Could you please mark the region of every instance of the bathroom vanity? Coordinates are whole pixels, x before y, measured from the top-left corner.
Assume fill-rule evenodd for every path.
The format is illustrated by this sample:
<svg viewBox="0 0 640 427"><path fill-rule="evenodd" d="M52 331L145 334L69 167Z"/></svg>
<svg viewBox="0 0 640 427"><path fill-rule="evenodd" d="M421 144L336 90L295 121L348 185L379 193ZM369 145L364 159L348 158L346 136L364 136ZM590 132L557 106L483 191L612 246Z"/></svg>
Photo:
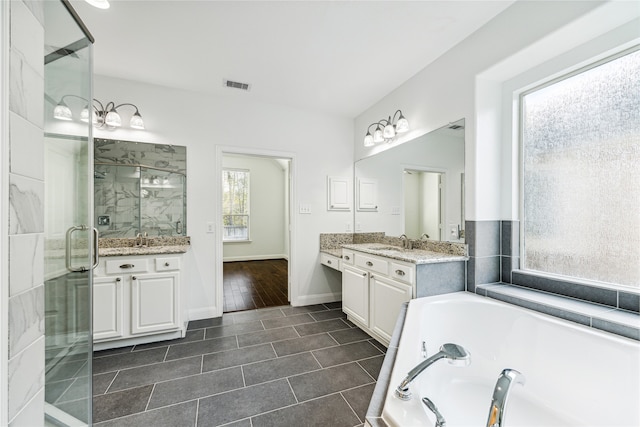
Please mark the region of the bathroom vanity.
<svg viewBox="0 0 640 427"><path fill-rule="evenodd" d="M186 301L185 288L184 254L188 249L188 237L186 242L167 242L163 245L142 246L100 247L100 261L94 272L93 300L94 350L133 345L184 337L186 333L187 322L182 304Z"/></svg>
<svg viewBox="0 0 640 427"><path fill-rule="evenodd" d="M339 269L342 273L342 300L343 310L352 322L388 347L402 304L412 299L465 290L465 261L469 258L464 254L447 253L418 248L409 250L389 243L360 243L358 244L343 244L339 254L334 250L324 249L321 253L321 263L329 268Z"/></svg>

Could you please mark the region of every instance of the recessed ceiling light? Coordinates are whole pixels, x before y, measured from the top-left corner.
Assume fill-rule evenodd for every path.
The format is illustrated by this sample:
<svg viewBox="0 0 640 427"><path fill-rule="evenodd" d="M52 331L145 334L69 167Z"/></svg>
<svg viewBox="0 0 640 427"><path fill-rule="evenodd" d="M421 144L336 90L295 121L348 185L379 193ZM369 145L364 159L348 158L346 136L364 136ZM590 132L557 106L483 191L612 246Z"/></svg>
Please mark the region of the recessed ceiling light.
<svg viewBox="0 0 640 427"><path fill-rule="evenodd" d="M110 5L108 0L84 0L88 3L93 6L97 8L103 9L107 9L111 6Z"/></svg>

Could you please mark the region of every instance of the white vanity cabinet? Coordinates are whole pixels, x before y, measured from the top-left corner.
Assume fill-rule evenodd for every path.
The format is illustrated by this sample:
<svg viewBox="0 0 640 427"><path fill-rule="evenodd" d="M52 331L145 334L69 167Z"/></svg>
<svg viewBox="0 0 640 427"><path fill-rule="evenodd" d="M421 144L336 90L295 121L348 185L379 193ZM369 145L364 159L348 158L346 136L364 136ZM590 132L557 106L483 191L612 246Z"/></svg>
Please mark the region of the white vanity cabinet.
<svg viewBox="0 0 640 427"><path fill-rule="evenodd" d="M343 269L342 286L343 310L351 321L380 341L385 345L389 344L401 306L415 296L415 268L412 264L349 250L343 250Z"/></svg>
<svg viewBox="0 0 640 427"><path fill-rule="evenodd" d="M186 332L186 323L183 319L183 311L181 305L183 289L180 270L182 262L182 254L168 255L103 257L94 274L93 299L93 326L94 348L97 350L183 337Z"/></svg>

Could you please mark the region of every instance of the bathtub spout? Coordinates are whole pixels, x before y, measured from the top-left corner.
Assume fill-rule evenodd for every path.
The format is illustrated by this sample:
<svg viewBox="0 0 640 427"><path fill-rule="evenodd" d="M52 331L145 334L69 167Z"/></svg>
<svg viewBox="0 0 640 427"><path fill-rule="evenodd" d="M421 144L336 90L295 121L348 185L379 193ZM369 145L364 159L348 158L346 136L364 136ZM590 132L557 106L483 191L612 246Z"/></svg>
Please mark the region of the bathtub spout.
<svg viewBox="0 0 640 427"><path fill-rule="evenodd" d="M443 345L442 346L439 352L430 357L419 364L411 370L396 389L395 391L395 395L402 400L409 400L411 397L411 393L409 390L410 383L426 369L435 362L441 359L447 359L451 365L466 366L470 363L470 353L464 348L456 344L448 343Z"/></svg>
<svg viewBox="0 0 640 427"><path fill-rule="evenodd" d="M504 427L506 406L510 390L513 384L517 383L518 384L524 385L525 381L525 376L518 371L513 369L504 369L499 376L495 386L492 399L487 423L487 427Z"/></svg>
<svg viewBox="0 0 640 427"><path fill-rule="evenodd" d="M436 420L435 427L446 427L446 421L435 405L429 398L423 396L422 401L432 412L433 412L436 417Z"/></svg>

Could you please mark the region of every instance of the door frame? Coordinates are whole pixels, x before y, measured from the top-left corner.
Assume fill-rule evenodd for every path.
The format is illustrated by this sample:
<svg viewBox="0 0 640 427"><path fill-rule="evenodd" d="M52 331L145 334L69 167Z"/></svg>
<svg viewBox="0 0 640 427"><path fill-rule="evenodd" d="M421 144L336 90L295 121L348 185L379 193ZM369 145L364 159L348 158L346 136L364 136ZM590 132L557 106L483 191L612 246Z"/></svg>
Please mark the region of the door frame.
<svg viewBox="0 0 640 427"><path fill-rule="evenodd" d="M296 217L293 210L296 205L296 193L295 188L296 178L296 157L295 153L282 151L261 149L257 148L216 145L215 162L215 179L214 183L215 211L215 248L214 252L215 264L215 305L216 317L222 316L224 303L223 270L223 264L222 189L223 155L230 154L279 159L286 159L290 161L289 174L289 194L288 213L289 219L288 236L289 242L288 265L288 291L289 301L293 306L298 297L298 290L297 283L293 278L297 277L295 260L296 248Z"/></svg>
<svg viewBox="0 0 640 427"><path fill-rule="evenodd" d="M410 170L414 171L439 174L440 178L440 189L439 187L440 198L439 202L440 206L440 220L439 241L448 241L446 231L448 214L447 207L447 177L448 173L448 169L426 166L406 164L402 164L400 165L403 175L403 188L404 186L404 171ZM402 227L403 233L405 227L404 220L405 198L406 196L403 190L402 195L402 212L403 223Z"/></svg>

